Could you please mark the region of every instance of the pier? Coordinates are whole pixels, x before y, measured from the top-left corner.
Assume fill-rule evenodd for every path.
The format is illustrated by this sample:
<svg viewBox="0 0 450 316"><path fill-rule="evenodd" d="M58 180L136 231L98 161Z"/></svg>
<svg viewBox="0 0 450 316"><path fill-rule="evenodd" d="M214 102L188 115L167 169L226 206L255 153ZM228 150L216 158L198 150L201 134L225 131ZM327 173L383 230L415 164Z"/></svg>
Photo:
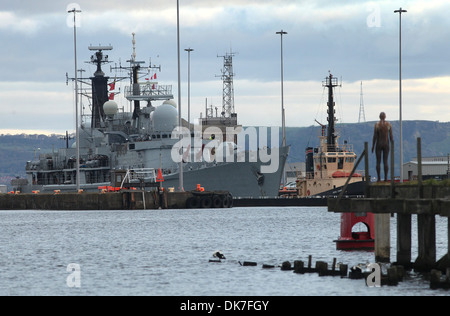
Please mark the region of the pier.
<svg viewBox="0 0 450 316"><path fill-rule="evenodd" d="M393 171L394 153L391 151L391 182L369 184L367 179L366 193L364 198L346 199L348 198L328 199L328 211L339 213L352 212L358 214L363 214L370 212L375 214L375 262L391 262L390 227L390 218L392 213L397 215L397 227L396 264L408 268L412 268L416 271L429 272L435 269L445 273L450 266L450 186L447 182L427 183L422 181L421 144L421 139L417 138L418 166L418 181L409 183L394 183ZM448 245L447 254L436 261L436 231L435 224L436 216L448 217ZM417 216L418 230L418 256L413 263L411 256L411 222L412 216ZM365 142L366 174L368 174L368 146Z"/></svg>

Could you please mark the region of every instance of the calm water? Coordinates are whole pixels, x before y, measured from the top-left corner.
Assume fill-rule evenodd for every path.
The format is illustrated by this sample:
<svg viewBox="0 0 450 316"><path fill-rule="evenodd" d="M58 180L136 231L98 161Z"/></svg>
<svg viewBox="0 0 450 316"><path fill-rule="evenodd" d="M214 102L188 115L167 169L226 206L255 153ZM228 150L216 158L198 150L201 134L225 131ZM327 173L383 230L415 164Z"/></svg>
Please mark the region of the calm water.
<svg viewBox="0 0 450 316"><path fill-rule="evenodd" d="M449 295L448 290L429 291L429 284L421 274L409 273L405 281L394 287L368 288L363 280L342 279L338 277L320 277L316 274L299 275L277 269L262 269L261 264L280 264L284 261L307 260L309 255L313 255L313 264L318 260L328 261L331 266L333 258L350 266L360 263L373 262L373 252L349 252L337 251L333 242L339 235L340 215L328 213L326 208L313 208L303 207L281 208L239 208L220 210L99 211L74 212L68 211L0 211L0 295L145 295L192 296L227 295L240 296L279 295L283 296L316 295ZM447 221L437 216L437 258L441 258L447 251ZM79 264L81 287L69 287L65 281L71 273L66 270L70 263ZM208 263L214 250L221 250L227 258L223 263ZM241 267L237 261L257 261L258 267ZM395 235L392 229L391 242L395 246ZM417 257L417 245L413 249L413 258ZM391 228L395 227L395 218L391 218ZM395 261L395 247L391 255ZM413 216L413 227L417 226ZM412 245L416 244L415 234Z"/></svg>

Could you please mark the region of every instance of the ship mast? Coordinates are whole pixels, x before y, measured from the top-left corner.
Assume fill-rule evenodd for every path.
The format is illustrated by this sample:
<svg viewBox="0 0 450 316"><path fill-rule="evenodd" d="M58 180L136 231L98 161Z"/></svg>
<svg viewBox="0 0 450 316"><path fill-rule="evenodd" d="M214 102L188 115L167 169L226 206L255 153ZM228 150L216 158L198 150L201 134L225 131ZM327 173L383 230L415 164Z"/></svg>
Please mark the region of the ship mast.
<svg viewBox="0 0 450 316"><path fill-rule="evenodd" d="M91 56L91 60L90 62L96 65L97 69L93 77L90 78L92 82L92 113L91 128L101 128L101 122L105 119L105 114L103 108L104 103L109 100L108 93L108 89L107 85L109 77L105 77L105 75L101 67L103 63L108 63L108 55L103 55L103 50L112 50L113 46L88 46L89 50L96 51L95 55Z"/></svg>
<svg viewBox="0 0 450 316"><path fill-rule="evenodd" d="M132 103L134 104L132 117L133 121L133 127L138 129L140 124L139 120L141 113L141 101L146 101L148 106L152 106L151 101L156 100L168 100L173 98L170 86L157 85L157 82L153 82L139 83L140 70L145 69L149 74L152 69L161 71L161 66L152 65L150 59L150 65L144 68L145 61L140 61L136 60L136 41L135 34L133 31L132 36L132 54L130 59L125 61L131 65L128 67L124 67L120 64L119 66L111 67L111 70L130 71L130 87L126 87L125 92L125 96L128 101L130 101L130 108Z"/></svg>
<svg viewBox="0 0 450 316"><path fill-rule="evenodd" d="M337 150L336 145L336 141L337 137L335 127L335 112L334 105L335 107L333 88L339 86L337 77L336 78L330 73L323 83L324 87L328 88L328 100L327 104L328 108L328 121L327 144L327 151L332 152L336 152Z"/></svg>
<svg viewBox="0 0 450 316"><path fill-rule="evenodd" d="M140 65L145 63L146 62L136 60L136 45L135 34L133 31L132 36L133 52L131 60L126 61L131 63L130 64L132 71L132 84L133 94L136 95L140 95L139 75L139 71L141 67ZM137 120L139 116L140 112L140 101L135 99L134 102L133 119L136 123L135 122L137 128L138 127Z"/></svg>

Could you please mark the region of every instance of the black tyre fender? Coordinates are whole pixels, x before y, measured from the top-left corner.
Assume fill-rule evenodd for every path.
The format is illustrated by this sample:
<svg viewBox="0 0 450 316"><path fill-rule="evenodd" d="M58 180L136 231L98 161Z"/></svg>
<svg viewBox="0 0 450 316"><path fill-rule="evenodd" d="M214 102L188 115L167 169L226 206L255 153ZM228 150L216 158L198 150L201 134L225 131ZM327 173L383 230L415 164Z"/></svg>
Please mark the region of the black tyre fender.
<svg viewBox="0 0 450 316"><path fill-rule="evenodd" d="M227 196L228 204L228 208L232 208L233 206L233 199L231 194L228 194Z"/></svg>
<svg viewBox="0 0 450 316"><path fill-rule="evenodd" d="M217 208L222 208L223 206L223 201L222 197L218 195L214 195L212 199L212 207Z"/></svg>
<svg viewBox="0 0 450 316"><path fill-rule="evenodd" d="M212 198L209 196L205 196L201 198L200 204L202 208L211 208L212 206Z"/></svg>
<svg viewBox="0 0 450 316"><path fill-rule="evenodd" d="M186 203L186 207L189 208L199 208L200 204L199 198L194 196L187 199Z"/></svg>
<svg viewBox="0 0 450 316"><path fill-rule="evenodd" d="M229 196L227 195L223 197L222 206L224 208L228 208L230 207L230 203L233 202L229 200Z"/></svg>

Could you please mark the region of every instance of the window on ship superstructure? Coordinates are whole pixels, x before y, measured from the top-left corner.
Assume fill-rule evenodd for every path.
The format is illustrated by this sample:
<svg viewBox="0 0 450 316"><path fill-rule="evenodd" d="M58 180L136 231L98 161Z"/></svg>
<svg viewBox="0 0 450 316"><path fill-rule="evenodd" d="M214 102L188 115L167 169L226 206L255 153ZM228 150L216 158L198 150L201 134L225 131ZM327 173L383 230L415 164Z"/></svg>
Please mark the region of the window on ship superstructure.
<svg viewBox="0 0 450 316"><path fill-rule="evenodd" d="M336 168L340 169L343 169L344 163L344 159L343 157L339 157L338 160L338 167Z"/></svg>

